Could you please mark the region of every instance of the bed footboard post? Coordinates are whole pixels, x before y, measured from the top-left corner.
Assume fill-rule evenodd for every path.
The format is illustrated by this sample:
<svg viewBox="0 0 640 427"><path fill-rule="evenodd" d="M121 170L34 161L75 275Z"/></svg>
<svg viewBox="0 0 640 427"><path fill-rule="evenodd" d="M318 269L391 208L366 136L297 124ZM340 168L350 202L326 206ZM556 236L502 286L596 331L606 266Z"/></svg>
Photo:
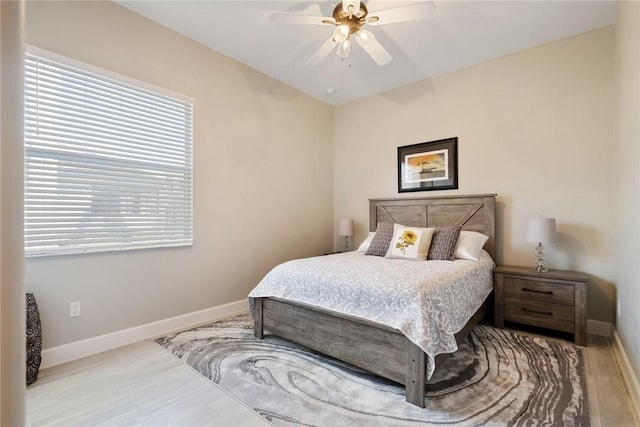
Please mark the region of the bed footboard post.
<svg viewBox="0 0 640 427"><path fill-rule="evenodd" d="M253 316L254 318L254 336L259 339L263 339L263 298L255 298L253 303L255 303Z"/></svg>
<svg viewBox="0 0 640 427"><path fill-rule="evenodd" d="M406 401L419 407L424 408L425 388L425 354L422 349L409 340L407 338L406 352L407 358L405 386L406 392Z"/></svg>

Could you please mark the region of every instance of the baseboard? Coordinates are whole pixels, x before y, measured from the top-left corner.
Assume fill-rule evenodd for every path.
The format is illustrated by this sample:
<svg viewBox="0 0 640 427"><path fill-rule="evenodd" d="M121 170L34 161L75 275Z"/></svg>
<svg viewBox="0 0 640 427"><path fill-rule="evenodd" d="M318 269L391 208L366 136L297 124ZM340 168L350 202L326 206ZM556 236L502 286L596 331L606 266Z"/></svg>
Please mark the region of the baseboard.
<svg viewBox="0 0 640 427"><path fill-rule="evenodd" d="M587 333L590 334L610 338L612 334L612 323L588 319L587 322Z"/></svg>
<svg viewBox="0 0 640 427"><path fill-rule="evenodd" d="M632 409L637 425L640 425L640 384L630 363L617 331L613 328L613 351L615 360L621 372L625 384L629 393L631 402Z"/></svg>
<svg viewBox="0 0 640 427"><path fill-rule="evenodd" d="M248 302L246 299L186 314L127 329L106 334L42 350L42 360L40 369L44 369L123 346L129 344L190 327L219 319L248 310Z"/></svg>

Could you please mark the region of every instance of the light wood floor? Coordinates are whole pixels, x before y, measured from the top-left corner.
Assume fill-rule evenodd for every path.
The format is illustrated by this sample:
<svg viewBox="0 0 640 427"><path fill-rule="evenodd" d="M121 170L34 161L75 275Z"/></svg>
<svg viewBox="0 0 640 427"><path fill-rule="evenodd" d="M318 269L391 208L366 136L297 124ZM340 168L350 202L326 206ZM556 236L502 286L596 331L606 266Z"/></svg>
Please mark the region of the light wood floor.
<svg viewBox="0 0 640 427"><path fill-rule="evenodd" d="M41 371L37 382L27 388L27 426L133 426L266 426L271 425L241 403L182 363L152 341L145 341ZM629 397L614 361L610 342L606 338L589 336L589 346L586 352L586 370L593 426L614 427L636 426L631 410Z"/></svg>
<svg viewBox="0 0 640 427"><path fill-rule="evenodd" d="M144 341L41 371L36 382L27 388L26 399L26 416L27 426L192 426L222 426L263 427L272 425L241 403L185 365L152 341Z"/></svg>
<svg viewBox="0 0 640 427"><path fill-rule="evenodd" d="M640 426L639 422L634 418L629 394L626 388L618 367L614 360L612 344L608 338L589 335L586 356L587 385L588 389L591 413L592 425L605 427L628 426Z"/></svg>

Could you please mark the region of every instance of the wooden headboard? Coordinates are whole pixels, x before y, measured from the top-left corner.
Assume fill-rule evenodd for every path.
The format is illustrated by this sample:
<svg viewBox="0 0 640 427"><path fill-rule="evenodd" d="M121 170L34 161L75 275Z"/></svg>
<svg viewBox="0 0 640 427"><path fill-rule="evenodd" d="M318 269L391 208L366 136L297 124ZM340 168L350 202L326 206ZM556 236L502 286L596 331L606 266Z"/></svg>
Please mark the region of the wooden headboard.
<svg viewBox="0 0 640 427"><path fill-rule="evenodd" d="M484 248L495 260L495 202L496 194L483 194L479 195L449 196L416 198L370 199L370 231L375 231L379 222L388 222L417 227L438 227L460 225L463 230L476 231L489 236Z"/></svg>

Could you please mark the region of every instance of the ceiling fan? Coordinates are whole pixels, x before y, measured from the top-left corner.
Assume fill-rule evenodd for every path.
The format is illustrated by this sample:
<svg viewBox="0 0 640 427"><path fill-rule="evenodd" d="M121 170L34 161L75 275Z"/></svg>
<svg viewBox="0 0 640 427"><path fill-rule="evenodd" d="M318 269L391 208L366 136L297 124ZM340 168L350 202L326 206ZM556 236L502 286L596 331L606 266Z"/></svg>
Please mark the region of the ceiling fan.
<svg viewBox="0 0 640 427"><path fill-rule="evenodd" d="M332 17L305 16L286 14L272 14L270 19L274 22L292 24L331 25L335 27L332 34L307 62L306 65L315 65L327 56L337 45L336 52L342 59L349 57L353 38L370 57L380 66L386 65L392 60L392 56L376 39L373 33L363 28L366 24L372 26L423 19L428 17L436 8L431 1L424 1L415 4L382 10L370 14L365 3L359 0L343 0L334 7Z"/></svg>

